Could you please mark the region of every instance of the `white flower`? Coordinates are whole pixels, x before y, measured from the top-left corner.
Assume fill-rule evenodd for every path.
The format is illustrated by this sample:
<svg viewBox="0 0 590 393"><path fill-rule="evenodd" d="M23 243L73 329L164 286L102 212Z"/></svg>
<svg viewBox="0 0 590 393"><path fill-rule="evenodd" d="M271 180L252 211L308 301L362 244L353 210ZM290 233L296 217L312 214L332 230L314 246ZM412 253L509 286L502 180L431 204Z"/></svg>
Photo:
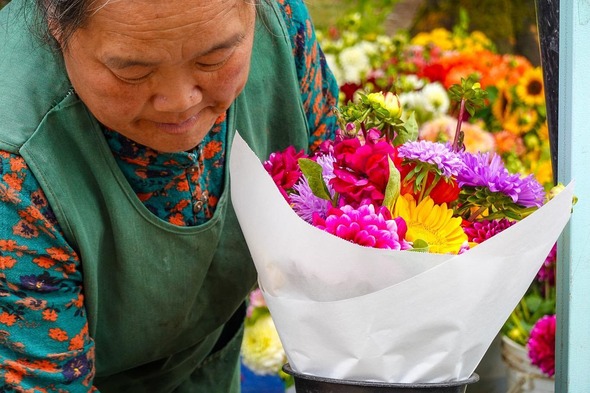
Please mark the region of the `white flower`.
<svg viewBox="0 0 590 393"><path fill-rule="evenodd" d="M424 102L424 109L428 112L432 112L434 116L446 113L449 109L450 101L446 89L438 82L434 82L429 84L428 84L422 89L422 93L425 99Z"/></svg>
<svg viewBox="0 0 590 393"><path fill-rule="evenodd" d="M342 85L344 77L341 69L337 63L337 60L335 55L331 54L325 54L325 58L328 65L328 66L332 72L338 84L338 85Z"/></svg>
<svg viewBox="0 0 590 393"><path fill-rule="evenodd" d="M360 83L363 75L370 70L370 62L368 57L360 45L355 45L353 46L342 50L339 57L343 72L343 83Z"/></svg>
<svg viewBox="0 0 590 393"><path fill-rule="evenodd" d="M246 325L241 350L243 364L255 373L259 375L269 375L276 374L287 361L286 356L270 314L266 314L259 317L253 325Z"/></svg>

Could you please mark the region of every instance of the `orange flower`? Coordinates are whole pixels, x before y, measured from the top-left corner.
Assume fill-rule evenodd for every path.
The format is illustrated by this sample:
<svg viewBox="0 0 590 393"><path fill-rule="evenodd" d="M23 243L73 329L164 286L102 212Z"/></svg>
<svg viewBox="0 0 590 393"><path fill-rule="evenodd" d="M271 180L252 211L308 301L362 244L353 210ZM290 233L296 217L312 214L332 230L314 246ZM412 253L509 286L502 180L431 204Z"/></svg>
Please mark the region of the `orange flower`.
<svg viewBox="0 0 590 393"><path fill-rule="evenodd" d="M513 152L519 156L525 153L526 150L523 143L522 138L505 130L499 132L494 134L496 145L497 152L500 153Z"/></svg>
<svg viewBox="0 0 590 393"><path fill-rule="evenodd" d="M47 372L57 372L58 370L57 365L47 360L39 360L32 362L29 367L33 369L35 369Z"/></svg>
<svg viewBox="0 0 590 393"><path fill-rule="evenodd" d="M184 224L184 222L182 214L178 213L175 213L170 216L168 220L170 223L179 226L183 226Z"/></svg>
<svg viewBox="0 0 590 393"><path fill-rule="evenodd" d="M64 341L68 340L68 337L67 332L59 328L53 328L49 329L49 337L57 341L63 342Z"/></svg>
<svg viewBox="0 0 590 393"><path fill-rule="evenodd" d="M16 321L17 320L17 316L13 314L11 314L7 312L2 312L0 315L0 323L4 324L8 326L12 326Z"/></svg>
<svg viewBox="0 0 590 393"><path fill-rule="evenodd" d="M24 181L20 178L14 173L8 173L3 176L4 183L5 182L9 187L9 188L13 189L17 191L20 191L22 187L22 182Z"/></svg>
<svg viewBox="0 0 590 393"><path fill-rule="evenodd" d="M0 250L5 251L14 251L17 247L17 242L13 240L0 240Z"/></svg>
<svg viewBox="0 0 590 393"><path fill-rule="evenodd" d="M35 263L39 266L45 269L48 269L55 265L56 261L46 256L40 256L42 257L34 258L33 261Z"/></svg>
<svg viewBox="0 0 590 393"><path fill-rule="evenodd" d="M17 172L27 167L26 166L24 159L21 157L14 157L10 159L10 169L15 172Z"/></svg>
<svg viewBox="0 0 590 393"><path fill-rule="evenodd" d="M85 336L83 332L81 332L75 336L70 340L70 344L68 348L68 350L74 351L83 349L84 345L84 338Z"/></svg>
<svg viewBox="0 0 590 393"><path fill-rule="evenodd" d="M70 255L65 251L61 248L54 247L46 249L46 250L51 257L56 260L61 261L67 261L70 257Z"/></svg>
<svg viewBox="0 0 590 393"><path fill-rule="evenodd" d="M74 263L64 263L62 266L64 272L72 274L73 273L76 271L76 264Z"/></svg>
<svg viewBox="0 0 590 393"><path fill-rule="evenodd" d="M43 318L44 320L51 321L56 321L58 317L58 314L56 310L52 309L47 309L42 312Z"/></svg>
<svg viewBox="0 0 590 393"><path fill-rule="evenodd" d="M24 371L10 369L5 372L4 378L7 384L18 385L21 383L24 375Z"/></svg>
<svg viewBox="0 0 590 393"><path fill-rule="evenodd" d="M203 153L203 157L206 159L210 159L214 157L217 153L221 151L222 147L220 142L216 141L211 141L204 146Z"/></svg>
<svg viewBox="0 0 590 393"><path fill-rule="evenodd" d="M32 206L28 206L25 211L27 216L30 218L29 221L40 220L44 220L45 218L37 207Z"/></svg>
<svg viewBox="0 0 590 393"><path fill-rule="evenodd" d="M12 268L15 264L16 263L16 259L12 257L8 256L0 256L0 269L8 269Z"/></svg>

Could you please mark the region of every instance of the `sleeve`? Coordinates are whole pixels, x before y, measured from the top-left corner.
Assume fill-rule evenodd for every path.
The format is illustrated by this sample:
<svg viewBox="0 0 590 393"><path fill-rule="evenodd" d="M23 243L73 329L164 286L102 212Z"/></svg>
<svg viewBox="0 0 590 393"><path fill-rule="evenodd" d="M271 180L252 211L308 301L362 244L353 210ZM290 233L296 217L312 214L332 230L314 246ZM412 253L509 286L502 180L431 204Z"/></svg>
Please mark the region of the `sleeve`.
<svg viewBox="0 0 590 393"><path fill-rule="evenodd" d="M337 104L338 92L337 82L327 64L325 57L317 40L310 14L302 0L277 0L279 7L282 11L291 39L297 72L301 90L301 95L311 133L310 138L310 150L316 150L323 140L334 138L336 126L336 117L333 110Z"/></svg>
<svg viewBox="0 0 590 393"><path fill-rule="evenodd" d="M0 392L79 392L98 391L91 386L94 373L94 344L89 336L83 296L81 266L77 255L64 239L45 197L36 180L20 156L0 151L0 265L0 381Z"/></svg>

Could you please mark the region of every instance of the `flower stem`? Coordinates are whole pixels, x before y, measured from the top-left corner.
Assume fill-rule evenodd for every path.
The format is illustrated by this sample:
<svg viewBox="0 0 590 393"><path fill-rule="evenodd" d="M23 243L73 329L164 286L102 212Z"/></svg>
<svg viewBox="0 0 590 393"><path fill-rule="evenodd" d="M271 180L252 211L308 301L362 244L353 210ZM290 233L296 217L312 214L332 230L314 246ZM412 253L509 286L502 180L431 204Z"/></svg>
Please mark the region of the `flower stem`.
<svg viewBox="0 0 590 393"><path fill-rule="evenodd" d="M454 151L458 151L459 149L459 138L461 131L461 127L465 113L465 100L466 99L462 98L460 104L460 108L458 117L457 121L457 125L454 137L453 145L452 146Z"/></svg>

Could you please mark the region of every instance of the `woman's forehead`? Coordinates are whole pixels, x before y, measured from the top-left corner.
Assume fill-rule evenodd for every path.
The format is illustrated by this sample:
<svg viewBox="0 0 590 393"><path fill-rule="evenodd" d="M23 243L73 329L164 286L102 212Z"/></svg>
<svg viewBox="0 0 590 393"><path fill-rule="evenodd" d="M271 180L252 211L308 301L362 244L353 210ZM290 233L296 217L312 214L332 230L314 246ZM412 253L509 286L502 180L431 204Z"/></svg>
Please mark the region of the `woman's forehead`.
<svg viewBox="0 0 590 393"><path fill-rule="evenodd" d="M216 20L221 20L225 17L235 17L241 15L233 12L237 6L244 3L243 0L98 0L91 6L87 26L100 22L102 26L107 26L112 23L113 27L122 25L156 29L160 28L164 30L179 28L189 25L196 27L201 24L205 26Z"/></svg>

